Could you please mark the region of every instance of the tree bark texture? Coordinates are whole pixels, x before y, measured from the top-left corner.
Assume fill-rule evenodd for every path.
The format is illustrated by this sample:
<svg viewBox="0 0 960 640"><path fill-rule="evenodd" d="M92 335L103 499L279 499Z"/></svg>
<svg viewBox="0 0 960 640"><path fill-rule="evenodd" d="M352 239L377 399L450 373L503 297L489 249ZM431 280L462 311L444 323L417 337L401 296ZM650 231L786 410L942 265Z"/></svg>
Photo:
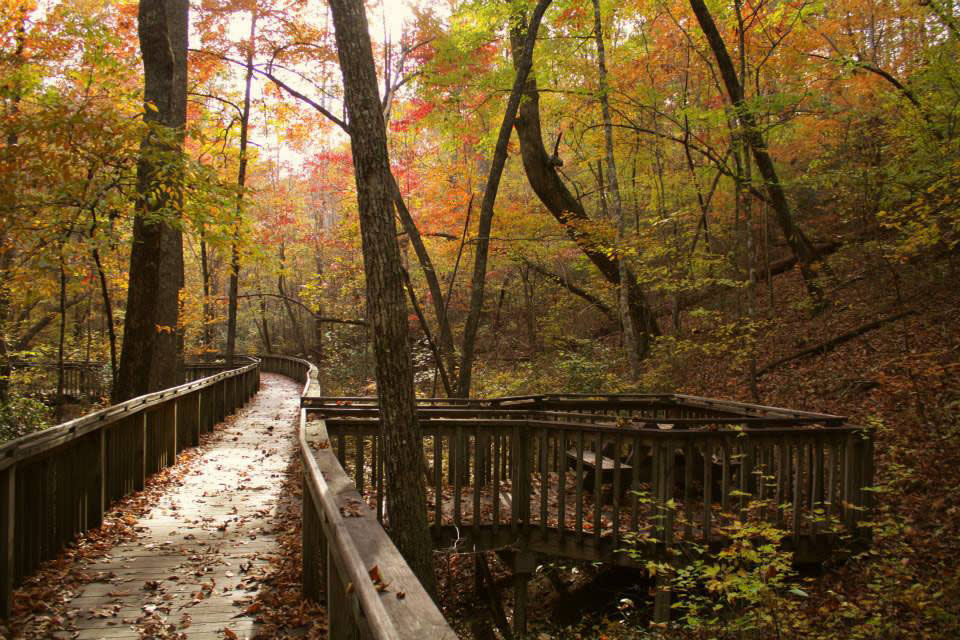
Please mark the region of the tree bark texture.
<svg viewBox="0 0 960 640"><path fill-rule="evenodd" d="M182 174L180 166L186 116L188 19L189 0L141 0L139 5L138 30L145 74L145 120L151 128L142 141L137 170L137 193L124 336L117 384L114 389L114 401L120 401L177 384L182 378L182 334L179 327L179 295L184 281L181 231L176 223L182 209Z"/></svg>
<svg viewBox="0 0 960 640"><path fill-rule="evenodd" d="M375 357L375 372L380 409L386 480L387 508L392 539L428 592L435 593L431 539L427 525L425 491L422 480L422 446L414 396L413 369L408 346L408 325L399 248L396 239L393 178L390 171L385 125L378 92L377 79L363 0L330 0L340 67L344 83L344 97L350 121L351 144L357 190L366 286L366 304Z"/></svg>

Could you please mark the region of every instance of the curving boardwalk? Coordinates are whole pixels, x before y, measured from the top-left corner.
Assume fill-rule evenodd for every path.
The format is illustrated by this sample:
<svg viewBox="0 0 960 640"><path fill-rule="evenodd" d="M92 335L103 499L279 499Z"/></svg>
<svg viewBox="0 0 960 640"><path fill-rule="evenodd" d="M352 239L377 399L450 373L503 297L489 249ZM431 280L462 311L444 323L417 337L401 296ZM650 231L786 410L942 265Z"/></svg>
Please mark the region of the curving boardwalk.
<svg viewBox="0 0 960 640"><path fill-rule="evenodd" d="M109 638L250 638L256 635L255 611L247 612L258 592L258 575L278 548L270 519L278 502L285 470L294 449L301 385L278 374L262 374L261 390L204 448L178 486L166 494L147 516L135 523L138 540L115 546L107 556L91 562L83 568L93 578L70 600L67 629L49 637L86 639Z"/></svg>

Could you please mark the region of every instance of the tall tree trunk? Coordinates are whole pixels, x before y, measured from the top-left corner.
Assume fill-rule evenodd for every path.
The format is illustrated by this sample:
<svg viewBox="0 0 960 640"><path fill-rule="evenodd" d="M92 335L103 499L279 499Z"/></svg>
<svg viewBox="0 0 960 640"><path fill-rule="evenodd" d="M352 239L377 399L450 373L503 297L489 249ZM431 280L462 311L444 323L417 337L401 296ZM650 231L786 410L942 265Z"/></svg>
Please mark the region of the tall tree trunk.
<svg viewBox="0 0 960 640"><path fill-rule="evenodd" d="M282 300L291 324L291 329L297 342L300 351L300 355L307 356L308 352L305 336L297 315L294 310L289 297L286 291L284 271L285 267L285 245L281 242L279 252L280 263L281 269L277 284L279 293Z"/></svg>
<svg viewBox="0 0 960 640"><path fill-rule="evenodd" d="M725 44L707 7L704 0L690 0L690 4L714 55L729 98L734 107L744 138L751 150L759 172L764 181L770 202L776 214L777 221L788 244L796 257L809 294L816 301L822 301L823 294L816 280L817 275L815 264L819 256L811 243L796 224L761 131L754 115L745 101L741 84Z"/></svg>
<svg viewBox="0 0 960 640"><path fill-rule="evenodd" d="M476 249L469 310L464 331L458 392L461 397L469 397L477 334L479 327L484 294L489 241L499 184L506 161L509 142L526 81L532 66L533 51L540 22L552 0L538 0L525 34L524 40L515 60L515 79L500 128L479 214Z"/></svg>
<svg viewBox="0 0 960 640"><path fill-rule="evenodd" d="M531 270L526 264L522 264L519 269L524 298L524 316L525 328L527 336L527 346L528 354L531 359L535 356L538 350L538 338L536 328L536 310L534 304L534 291L532 279L529 274Z"/></svg>
<svg viewBox="0 0 960 640"><path fill-rule="evenodd" d="M381 431L385 447L386 493L391 535L398 548L428 592L435 593L431 538L427 527L425 491L422 479L422 445L414 395L413 370L409 349L406 307L393 207L394 191L387 149L385 125L378 92L376 72L363 0L330 0L340 66L343 74L345 104L350 120L351 144L357 191L365 274L367 314L375 353L377 389L381 419Z"/></svg>
<svg viewBox="0 0 960 640"><path fill-rule="evenodd" d="M608 84L605 49L602 32L602 21L599 0L593 0L595 36L597 51L599 98L604 126L605 152L609 213L617 224L616 245L621 254L618 260L618 273L620 282L618 290L618 301L625 349L633 378L638 379L641 372L641 362L649 347L646 343L648 333L634 323L638 320L630 312L630 292L629 283L634 279L627 266L626 255L626 221L622 208L622 202L614 152L613 133L613 126L608 97L609 88Z"/></svg>
<svg viewBox="0 0 960 640"><path fill-rule="evenodd" d="M262 334L264 345L266 349L266 353L273 353L273 348L269 328L267 315L266 300L262 295L259 299L262 328Z"/></svg>
<svg viewBox="0 0 960 640"><path fill-rule="evenodd" d="M557 157L548 155L543 140L539 112L539 94L535 76L529 74L516 121L516 126L524 168L529 184L540 200L562 226L568 235L598 269L607 281L617 286L621 283L619 260L603 251L584 229L589 228L591 221L582 204L569 190L563 182L556 167L563 163ZM659 326L642 290L632 273L627 281L630 311L636 327L640 327L647 336L660 336ZM523 36L522 29L512 29L511 34L512 47L515 68Z"/></svg>
<svg viewBox="0 0 960 640"><path fill-rule="evenodd" d="M0 405L8 402L10 376L12 371L7 340L7 324L11 300L9 286L12 261L14 248L8 245L5 234L0 231Z"/></svg>
<svg viewBox="0 0 960 640"><path fill-rule="evenodd" d="M247 153L251 98L251 92L257 18L257 11L255 6L250 10L251 20L246 63L245 92L240 124L239 157L238 177L237 178L238 190L236 206L236 216L231 247L231 267L228 296L228 316L226 358L228 364L232 363L235 355L237 325L239 273L240 269L239 240L243 214L243 202L248 160Z"/></svg>
<svg viewBox="0 0 960 640"><path fill-rule="evenodd" d="M61 422L63 415L64 393L65 374L64 363L66 317L66 276L63 251L63 247L61 244L59 254L59 320L57 363L57 381L55 414L57 422Z"/></svg>
<svg viewBox="0 0 960 640"><path fill-rule="evenodd" d="M210 301L210 273L208 261L208 251L205 236L204 226L200 226L201 273L203 294L203 316L202 343L204 354L210 349L213 341L212 336L211 326L213 319L213 313Z"/></svg>
<svg viewBox="0 0 960 640"><path fill-rule="evenodd" d="M753 205L750 189L752 182L752 166L749 147L745 139L741 136L739 145L742 158L740 165L743 171L738 171L742 182L738 187L738 197L742 199L742 209L744 216L744 225L747 275L747 310L750 326L748 370L748 385L754 402L760 402L756 371L757 363L755 344L756 296L755 252L753 226ZM735 0L734 4L737 21L739 65L739 78L743 93L742 98L746 99L747 76L746 55L746 25L743 17L741 0Z"/></svg>
<svg viewBox="0 0 960 640"><path fill-rule="evenodd" d="M323 335L324 323L322 319L323 313L323 308L318 301L318 307L315 311L314 316L314 336L311 351L312 360L318 367L324 358ZM318 282L323 272L322 249L318 241L315 251L316 275Z"/></svg>
<svg viewBox="0 0 960 640"><path fill-rule="evenodd" d="M179 326L179 296L183 283L182 235L177 225L166 222L180 216L182 208L182 172L178 166L171 172L169 164L180 165L186 119L187 56L189 0L141 0L139 5L138 30L145 74L145 120L151 128L142 141L137 170L137 193L124 336L117 384L114 389L114 401L120 401L177 384L182 378L182 333Z"/></svg>
<svg viewBox="0 0 960 640"><path fill-rule="evenodd" d="M104 269L98 248L94 247L92 251L92 256L97 269L105 317L107 326L110 354L111 376L111 391L116 383L118 372L117 354L116 345L116 334L114 324L114 318L107 277Z"/></svg>

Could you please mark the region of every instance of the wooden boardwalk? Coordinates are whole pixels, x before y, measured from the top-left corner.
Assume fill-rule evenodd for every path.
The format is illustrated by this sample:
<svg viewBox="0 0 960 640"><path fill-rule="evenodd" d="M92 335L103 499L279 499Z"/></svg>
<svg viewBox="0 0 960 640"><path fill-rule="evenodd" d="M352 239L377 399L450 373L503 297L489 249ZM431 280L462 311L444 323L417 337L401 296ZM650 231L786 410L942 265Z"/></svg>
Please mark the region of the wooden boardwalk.
<svg viewBox="0 0 960 640"><path fill-rule="evenodd" d="M271 515L276 507L286 467L295 451L295 437L299 406L300 385L284 376L263 373L260 393L225 426L192 464L181 485L173 488L148 515L134 525L139 539L114 547L108 556L88 563L83 569L94 579L79 590L70 602L66 630L49 635L55 638L186 638L192 639L253 638L256 633L255 611L247 612L257 595L258 577L276 550L276 532L271 529Z"/></svg>

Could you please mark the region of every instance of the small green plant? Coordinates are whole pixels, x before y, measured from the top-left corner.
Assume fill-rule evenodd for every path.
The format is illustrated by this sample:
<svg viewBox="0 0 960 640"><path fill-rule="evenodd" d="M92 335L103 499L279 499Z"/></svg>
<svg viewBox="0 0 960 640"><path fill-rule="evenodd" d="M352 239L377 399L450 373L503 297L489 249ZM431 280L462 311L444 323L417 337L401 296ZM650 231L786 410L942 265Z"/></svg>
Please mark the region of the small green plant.
<svg viewBox="0 0 960 640"><path fill-rule="evenodd" d="M784 637L786 630L796 628L806 593L801 587L801 582L793 566L793 554L783 548L782 543L787 534L761 516L776 508L770 501L751 501L745 520L729 517L728 524L715 528L728 541L720 551L712 551L691 541L681 541L670 547L667 560L650 560L645 550L661 541L649 534L636 535L629 539L630 547L624 551L644 563L649 575L672 592L670 637L721 638ZM656 503L652 518L654 525L647 530L655 532L664 520L683 523L683 512L671 501L662 505ZM640 500L652 502L649 496L641 493Z"/></svg>
<svg viewBox="0 0 960 640"><path fill-rule="evenodd" d="M797 606L797 599L807 595L799 586L798 578L792 566L792 553L783 550L781 543L786 533L767 522L758 518L749 518L744 522L736 521L721 529L730 542L715 555L708 554L705 549L695 546L690 547L691 560L673 570L671 585L675 598L673 608L677 625L688 630L722 635L747 633L760 636L778 636L787 619Z"/></svg>
<svg viewBox="0 0 960 640"><path fill-rule="evenodd" d="M6 403L0 404L0 444L47 428L51 425L52 417L51 409L37 400L13 394Z"/></svg>

